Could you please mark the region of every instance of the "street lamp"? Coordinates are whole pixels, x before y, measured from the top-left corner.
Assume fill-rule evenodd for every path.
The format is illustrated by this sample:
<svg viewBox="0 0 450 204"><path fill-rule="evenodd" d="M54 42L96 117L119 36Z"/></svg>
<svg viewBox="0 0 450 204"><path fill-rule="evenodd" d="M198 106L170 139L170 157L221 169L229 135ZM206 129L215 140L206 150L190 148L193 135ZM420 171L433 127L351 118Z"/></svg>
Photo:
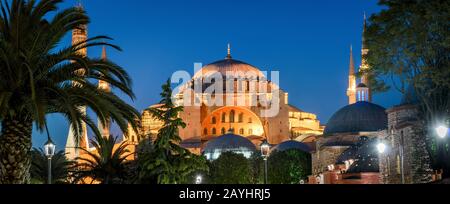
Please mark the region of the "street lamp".
<svg viewBox="0 0 450 204"><path fill-rule="evenodd" d="M201 175L197 175L196 178L196 180L195 184L201 184L202 182L202 176Z"/></svg>
<svg viewBox="0 0 450 204"><path fill-rule="evenodd" d="M270 152L270 145L267 140L264 140L262 144L261 145L261 153L264 160L264 165L265 169L264 178L264 184L267 184L268 182L268 159Z"/></svg>
<svg viewBox="0 0 450 204"><path fill-rule="evenodd" d="M48 159L48 184L51 184L51 160L55 153L56 146L51 139L50 136L48 129L47 124L45 126L46 128L48 139L44 146L44 151L45 155Z"/></svg>
<svg viewBox="0 0 450 204"><path fill-rule="evenodd" d="M437 127L436 126L436 130L435 128L437 135L441 138L445 138L448 134L448 127L444 126L445 125L441 125Z"/></svg>
<svg viewBox="0 0 450 204"><path fill-rule="evenodd" d="M377 149L380 154L384 154L386 150L387 147L386 146L383 142L379 142L381 143L377 144Z"/></svg>

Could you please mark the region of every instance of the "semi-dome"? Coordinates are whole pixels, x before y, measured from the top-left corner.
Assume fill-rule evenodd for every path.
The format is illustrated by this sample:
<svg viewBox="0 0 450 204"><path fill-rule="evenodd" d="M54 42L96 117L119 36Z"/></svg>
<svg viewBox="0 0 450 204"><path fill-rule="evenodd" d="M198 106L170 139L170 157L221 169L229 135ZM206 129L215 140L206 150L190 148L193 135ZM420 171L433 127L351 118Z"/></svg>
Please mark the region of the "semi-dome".
<svg viewBox="0 0 450 204"><path fill-rule="evenodd" d="M216 73L220 73L223 76L227 76L227 74L231 74L234 76L237 74L251 74L251 76L259 77L261 78L265 78L265 75L257 68L245 62L239 61L240 60L235 60L230 57L223 60L217 61L213 63L209 64L205 66L199 71L195 74L194 79L205 77L209 76Z"/></svg>
<svg viewBox="0 0 450 204"><path fill-rule="evenodd" d="M332 116L327 125L324 132L325 135L329 135L339 133L371 132L376 131L383 130L387 128L387 116L385 108L375 104L363 101L361 101L354 104L345 107L341 109Z"/></svg>
<svg viewBox="0 0 450 204"><path fill-rule="evenodd" d="M311 150L309 146L301 142L295 141L296 140L291 140L279 144L272 149L272 151L284 151L294 149L309 153Z"/></svg>
<svg viewBox="0 0 450 204"><path fill-rule="evenodd" d="M252 153L256 151L256 146L248 139L244 137L232 134L227 134L213 139L206 143L205 147L203 149L203 155L205 155L207 159L212 160L219 158L222 153L229 152L233 152L239 154L243 154L245 157L250 158Z"/></svg>

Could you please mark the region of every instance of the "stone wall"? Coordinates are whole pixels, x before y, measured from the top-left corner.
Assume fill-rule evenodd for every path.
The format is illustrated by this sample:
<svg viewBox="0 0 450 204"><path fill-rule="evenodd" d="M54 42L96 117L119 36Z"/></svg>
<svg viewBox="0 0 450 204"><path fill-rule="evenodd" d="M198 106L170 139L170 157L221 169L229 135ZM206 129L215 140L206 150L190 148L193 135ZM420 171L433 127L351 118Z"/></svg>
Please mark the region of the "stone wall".
<svg viewBox="0 0 450 204"><path fill-rule="evenodd" d="M380 175L383 183L392 184L397 184L401 183L401 144L403 144L403 150L404 154L403 165L405 179L405 183L428 183L432 181L432 173L430 156L427 151L425 137L422 123L417 116L418 112L415 106L408 105L393 108L387 111L388 113L388 130L379 132L380 137L388 147L386 153L380 155Z"/></svg>
<svg viewBox="0 0 450 204"><path fill-rule="evenodd" d="M348 147L343 146L341 147L335 146L337 147L321 147L318 144L317 148L321 148L316 151L316 152L312 154L312 166L313 174L319 174L326 171L329 165L333 165L335 164L337 159Z"/></svg>

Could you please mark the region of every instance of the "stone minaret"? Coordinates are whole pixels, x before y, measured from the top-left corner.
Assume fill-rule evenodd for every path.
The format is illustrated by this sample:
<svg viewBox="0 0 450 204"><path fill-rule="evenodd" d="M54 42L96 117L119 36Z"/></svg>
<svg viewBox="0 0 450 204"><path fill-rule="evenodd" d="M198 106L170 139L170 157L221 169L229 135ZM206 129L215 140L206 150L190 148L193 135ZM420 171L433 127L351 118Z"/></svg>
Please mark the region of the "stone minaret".
<svg viewBox="0 0 450 204"><path fill-rule="evenodd" d="M353 56L353 50L351 45L350 52L350 56L349 75L349 82L347 91L347 95L349 100L349 103L350 105L356 103L356 78L354 61Z"/></svg>
<svg viewBox="0 0 450 204"><path fill-rule="evenodd" d="M87 132L87 126L83 121L82 126L82 133L77 141L73 127L71 123L66 144L65 150L66 156L69 160L73 160L79 156L80 147L81 148L89 149L89 146ZM84 25L79 28L73 30L72 35L72 45L75 45L79 43L87 40L87 25ZM79 50L77 53L87 58L87 49L85 48ZM83 107L79 107L83 114L87 114L87 109L84 105ZM80 9L84 9L81 4L77 6ZM81 75L85 71L80 71Z"/></svg>
<svg viewBox="0 0 450 204"><path fill-rule="evenodd" d="M98 121L98 129L99 129L102 136L105 137L110 137L110 121L109 119L104 127L99 119ZM109 83L105 82L106 81L99 80L98 84L98 88L103 90L107 92L111 92L111 88ZM102 52L102 60L105 61L107 60L106 47L103 47Z"/></svg>
<svg viewBox="0 0 450 204"><path fill-rule="evenodd" d="M360 68L360 72L366 71L366 70L370 69L369 65L365 57L369 53L369 49L368 49L365 36L366 32L366 28L367 22L366 14L364 14L364 24L363 28L362 45L362 50L361 52L362 56L362 60ZM372 98L372 93L371 93L369 80L367 76L368 75L363 75L361 79L361 83L362 83L367 86L367 87L369 90L369 95L368 97L370 102Z"/></svg>

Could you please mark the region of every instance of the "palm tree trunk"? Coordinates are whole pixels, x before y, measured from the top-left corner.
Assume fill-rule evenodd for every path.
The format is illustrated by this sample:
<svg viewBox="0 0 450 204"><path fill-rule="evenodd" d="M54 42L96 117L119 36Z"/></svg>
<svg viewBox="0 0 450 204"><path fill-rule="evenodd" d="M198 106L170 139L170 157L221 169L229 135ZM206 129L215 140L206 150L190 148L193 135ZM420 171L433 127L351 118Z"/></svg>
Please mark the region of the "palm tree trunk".
<svg viewBox="0 0 450 204"><path fill-rule="evenodd" d="M7 117L2 122L2 127L0 137L0 184L25 184L30 183L30 176L29 171L31 163L31 149L32 121L27 119L11 118Z"/></svg>

